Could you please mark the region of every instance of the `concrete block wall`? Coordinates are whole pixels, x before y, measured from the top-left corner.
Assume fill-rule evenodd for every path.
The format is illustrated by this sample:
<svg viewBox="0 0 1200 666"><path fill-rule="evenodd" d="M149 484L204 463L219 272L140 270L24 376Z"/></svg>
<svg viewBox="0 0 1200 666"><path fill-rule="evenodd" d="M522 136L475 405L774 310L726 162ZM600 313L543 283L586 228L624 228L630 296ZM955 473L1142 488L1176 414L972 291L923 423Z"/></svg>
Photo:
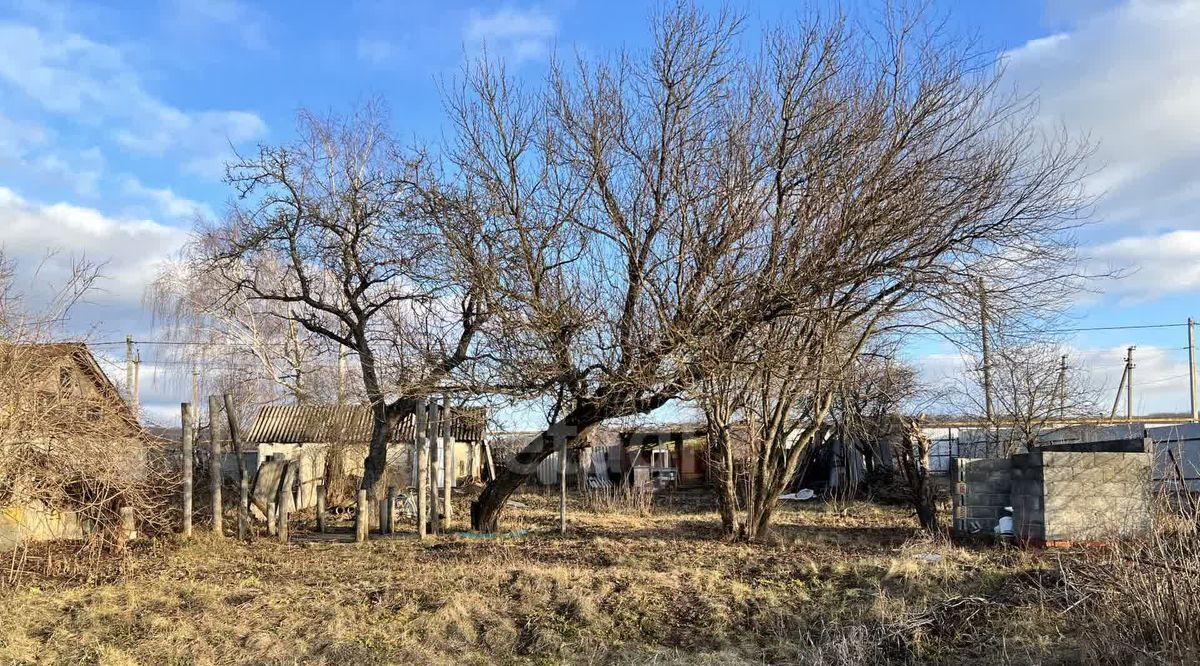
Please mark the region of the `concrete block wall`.
<svg viewBox="0 0 1200 666"><path fill-rule="evenodd" d="M954 529L961 534L992 534L997 523L1011 500L1012 477L1011 472L1012 462L1007 458L980 459L958 458L953 461L952 478L956 481L953 495Z"/></svg>
<svg viewBox="0 0 1200 666"><path fill-rule="evenodd" d="M955 516L954 527L959 534L991 534L1006 505L1013 507L1014 530L1019 541L1035 543L1078 541L1102 541L1144 532L1150 525L1151 455L1143 452L1098 452L1036 451L999 459L960 459L956 461L954 505Z"/></svg>
<svg viewBox="0 0 1200 666"><path fill-rule="evenodd" d="M1148 453L1114 452L1039 452L1042 478L1042 532L1030 531L1028 538L1035 541L1076 541L1105 540L1142 533L1150 527L1150 505L1151 459ZM1036 512L1030 515L1030 523L1035 525Z"/></svg>
<svg viewBox="0 0 1200 666"><path fill-rule="evenodd" d="M1011 458L1012 489L1010 501L1013 509L1014 532L1019 539L1044 540L1045 531L1042 452L1014 454Z"/></svg>

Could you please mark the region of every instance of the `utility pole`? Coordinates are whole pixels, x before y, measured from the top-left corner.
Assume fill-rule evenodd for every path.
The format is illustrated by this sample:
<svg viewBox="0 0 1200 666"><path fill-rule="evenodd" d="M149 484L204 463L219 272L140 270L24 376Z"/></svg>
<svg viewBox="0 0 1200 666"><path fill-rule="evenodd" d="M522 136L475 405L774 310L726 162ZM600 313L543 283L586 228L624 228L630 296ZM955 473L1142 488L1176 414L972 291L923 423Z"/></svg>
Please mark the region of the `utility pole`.
<svg viewBox="0 0 1200 666"><path fill-rule="evenodd" d="M1198 420L1197 391L1197 370L1194 339L1194 321L1189 316L1188 321L1188 344L1189 360L1190 382L1190 397L1191 419L1194 422Z"/></svg>
<svg viewBox="0 0 1200 666"><path fill-rule="evenodd" d="M1127 367L1126 372L1127 378L1126 385L1127 397L1126 395L1127 409L1127 421L1133 421L1134 403L1134 375L1133 371L1136 366L1133 361L1135 346L1129 346L1127 352L1126 365Z"/></svg>
<svg viewBox="0 0 1200 666"><path fill-rule="evenodd" d="M133 364L134 352L134 343L131 335L127 335L126 340L126 353L125 357L126 367L126 384L125 384L127 403L133 408L135 403L134 392L134 368Z"/></svg>
<svg viewBox="0 0 1200 666"><path fill-rule="evenodd" d="M1129 361L1127 357L1124 366L1110 414L1110 419L1115 419L1116 414L1120 403L1125 384L1129 371Z"/></svg>
<svg viewBox="0 0 1200 666"><path fill-rule="evenodd" d="M140 419L140 350L135 350L133 358L133 395L132 410L136 419Z"/></svg>
<svg viewBox="0 0 1200 666"><path fill-rule="evenodd" d="M199 372L197 367L193 363L192 374L192 393L193 399L191 404L199 406ZM212 404L210 396L210 410Z"/></svg>
<svg viewBox="0 0 1200 666"><path fill-rule="evenodd" d="M988 313L986 292L982 278L977 278L979 296L982 362L983 386L986 418L989 422L993 422L994 412L992 398L992 385L988 325Z"/></svg>
<svg viewBox="0 0 1200 666"><path fill-rule="evenodd" d="M1067 355L1062 355L1060 359L1059 374L1059 415L1060 419L1065 418L1067 389L1066 383L1067 369Z"/></svg>
<svg viewBox="0 0 1200 666"><path fill-rule="evenodd" d="M337 405L345 405L345 381L346 359L345 348L339 344L338 349L337 382Z"/></svg>

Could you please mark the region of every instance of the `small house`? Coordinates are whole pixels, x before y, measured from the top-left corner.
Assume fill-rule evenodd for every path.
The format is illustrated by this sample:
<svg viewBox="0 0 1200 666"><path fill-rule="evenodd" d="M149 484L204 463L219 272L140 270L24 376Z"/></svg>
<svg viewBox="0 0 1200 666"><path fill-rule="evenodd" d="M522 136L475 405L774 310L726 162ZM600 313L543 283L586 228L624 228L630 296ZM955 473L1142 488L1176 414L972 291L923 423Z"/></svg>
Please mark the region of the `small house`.
<svg viewBox="0 0 1200 666"><path fill-rule="evenodd" d="M248 469L256 469L265 460L278 456L300 462L299 487L296 508L306 508L316 504L316 486L323 482L329 451L341 451L342 469L347 476L361 478L373 427L372 413L369 405L278 405L262 407L245 437ZM451 445L446 461L437 461L434 454L440 480L444 469L449 469L455 485L478 479L484 463L482 447L485 427L485 411L479 408L452 408L449 417ZM416 485L417 449L414 443L416 417L412 410L395 420L389 433L386 484L408 489ZM236 464L226 464L226 474L233 474Z"/></svg>

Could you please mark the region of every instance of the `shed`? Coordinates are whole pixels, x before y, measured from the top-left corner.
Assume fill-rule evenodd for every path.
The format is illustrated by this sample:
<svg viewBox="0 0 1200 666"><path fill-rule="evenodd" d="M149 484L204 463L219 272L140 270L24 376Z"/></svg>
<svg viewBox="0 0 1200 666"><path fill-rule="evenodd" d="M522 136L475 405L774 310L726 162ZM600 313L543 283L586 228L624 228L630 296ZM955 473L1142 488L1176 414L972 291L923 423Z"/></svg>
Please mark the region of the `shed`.
<svg viewBox="0 0 1200 666"><path fill-rule="evenodd" d="M349 476L361 478L371 436L373 421L370 405L275 405L262 407L246 435L246 443L251 451L248 466L255 468L274 454L300 462L300 488L297 498L297 509L315 505L316 486L323 481L329 450L336 448L342 450L344 471ZM483 462L482 447L487 413L481 408L459 407L450 410L450 432L452 447L448 460L455 485L479 478ZM394 421L388 442L387 484L407 488L414 487L417 447L413 446L415 431L415 413L409 410ZM228 475L236 463L226 465ZM443 472L439 464L439 479Z"/></svg>

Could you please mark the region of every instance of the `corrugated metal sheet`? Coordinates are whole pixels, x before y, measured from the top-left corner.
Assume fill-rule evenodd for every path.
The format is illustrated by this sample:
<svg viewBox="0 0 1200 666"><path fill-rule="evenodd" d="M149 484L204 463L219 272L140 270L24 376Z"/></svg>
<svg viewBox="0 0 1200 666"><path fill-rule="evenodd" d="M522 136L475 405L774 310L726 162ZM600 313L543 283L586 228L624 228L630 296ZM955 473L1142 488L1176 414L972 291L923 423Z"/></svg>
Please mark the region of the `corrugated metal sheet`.
<svg viewBox="0 0 1200 666"><path fill-rule="evenodd" d="M372 414L368 405L277 405L262 407L246 436L248 443L300 443L341 441L348 442L367 442L372 430ZM458 441L482 441L485 424L485 411L480 408L451 408L451 436ZM397 420L388 439L393 442L404 442L413 439L415 415L410 411Z"/></svg>

